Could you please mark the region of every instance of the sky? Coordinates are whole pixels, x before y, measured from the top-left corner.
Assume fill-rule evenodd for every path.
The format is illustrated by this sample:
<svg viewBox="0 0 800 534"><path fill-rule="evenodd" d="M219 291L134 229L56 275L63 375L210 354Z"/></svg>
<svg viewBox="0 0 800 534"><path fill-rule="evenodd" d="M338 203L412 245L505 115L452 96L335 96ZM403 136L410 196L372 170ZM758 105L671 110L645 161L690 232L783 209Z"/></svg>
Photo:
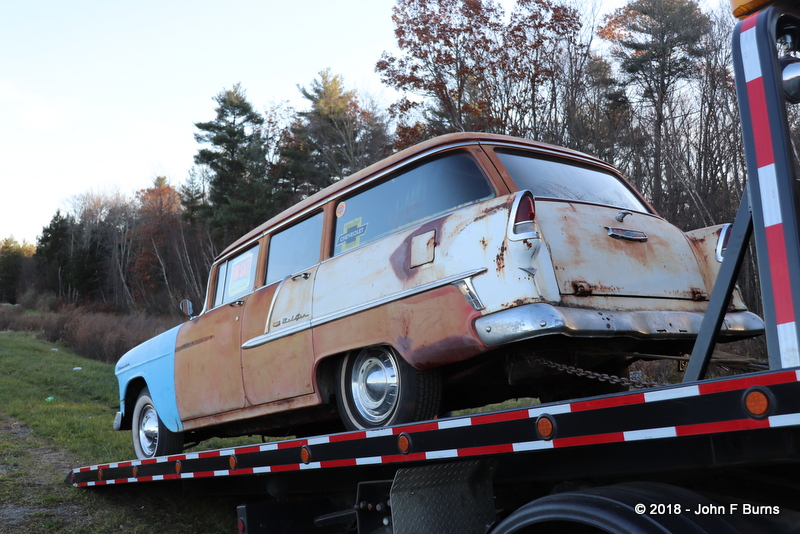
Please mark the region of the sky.
<svg viewBox="0 0 800 534"><path fill-rule="evenodd" d="M384 50L395 50L391 12L395 0L230 0L225 2L202 0L142 0L135 2L76 0L0 1L0 240L10 236L33 243L58 210L69 211L73 197L83 193L121 193L128 196L151 185L156 176L165 175L175 187L185 180L199 146L194 139L194 123L214 119L214 95L241 82L250 102L261 112L272 102L289 101L298 108L306 107L297 86L308 86L325 67L344 78L346 86L391 101L373 68Z"/></svg>
<svg viewBox="0 0 800 534"><path fill-rule="evenodd" d="M395 0L225 0L141 0L135 3L103 0L0 0L0 240L11 236L33 244L58 210L69 212L76 196L86 193L134 195L136 191L149 187L156 176L164 176L176 187L185 181L197 150L195 123L214 119L214 95L241 82L249 101L261 112L272 103L288 101L298 109L307 108L297 86L309 86L323 68L343 77L347 88L368 94L389 105L398 95L383 85L373 69L383 51L396 52L391 16ZM499 0L509 12L515 0ZM603 8L621 2L603 0Z"/></svg>

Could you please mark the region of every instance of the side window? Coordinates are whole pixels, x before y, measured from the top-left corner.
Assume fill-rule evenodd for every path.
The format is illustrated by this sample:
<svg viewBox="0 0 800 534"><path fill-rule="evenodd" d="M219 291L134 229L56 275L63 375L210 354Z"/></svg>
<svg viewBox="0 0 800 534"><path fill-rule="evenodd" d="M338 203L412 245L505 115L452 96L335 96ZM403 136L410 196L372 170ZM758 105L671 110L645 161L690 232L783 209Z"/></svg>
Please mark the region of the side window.
<svg viewBox="0 0 800 534"><path fill-rule="evenodd" d="M218 265L216 283L214 295L214 302L213 307L216 307L222 305L224 301L224 295L225 279L227 271L228 263L227 261L222 263Z"/></svg>
<svg viewBox="0 0 800 534"><path fill-rule="evenodd" d="M459 152L425 162L395 175L388 180L341 201L337 204L334 249L334 256L394 232L468 204L493 197L493 191L479 167L468 153Z"/></svg>
<svg viewBox="0 0 800 534"><path fill-rule="evenodd" d="M322 236L323 212L317 214L271 236L270 241L265 283L269 284L319 262L320 246Z"/></svg>
<svg viewBox="0 0 800 534"><path fill-rule="evenodd" d="M214 307L231 302L253 290L256 270L259 246L257 245L220 264L218 268L217 282L215 290Z"/></svg>

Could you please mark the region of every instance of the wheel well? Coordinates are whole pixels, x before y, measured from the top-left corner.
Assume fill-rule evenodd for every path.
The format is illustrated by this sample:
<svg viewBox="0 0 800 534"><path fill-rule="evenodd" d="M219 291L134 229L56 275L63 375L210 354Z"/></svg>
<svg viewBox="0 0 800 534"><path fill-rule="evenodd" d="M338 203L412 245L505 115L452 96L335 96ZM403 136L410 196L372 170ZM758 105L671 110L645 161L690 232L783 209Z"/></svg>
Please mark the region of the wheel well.
<svg viewBox="0 0 800 534"><path fill-rule="evenodd" d="M335 400L336 390L336 372L342 358L343 358L351 351L344 352L328 356L321 360L317 366L316 373L316 380L317 390L322 398L323 403L328 404L332 402L335 404Z"/></svg>
<svg viewBox="0 0 800 534"><path fill-rule="evenodd" d="M140 393L147 385L144 379L139 377L130 381L127 385L124 399L125 407L125 411L123 415L122 422L120 430L130 430L132 427L133 409Z"/></svg>

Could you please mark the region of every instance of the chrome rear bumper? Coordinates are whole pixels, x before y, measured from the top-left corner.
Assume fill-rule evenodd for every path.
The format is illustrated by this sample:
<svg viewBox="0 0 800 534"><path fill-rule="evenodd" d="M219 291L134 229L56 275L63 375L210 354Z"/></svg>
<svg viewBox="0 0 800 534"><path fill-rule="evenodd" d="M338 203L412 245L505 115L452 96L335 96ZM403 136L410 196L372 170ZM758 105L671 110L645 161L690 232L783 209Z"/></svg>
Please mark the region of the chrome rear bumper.
<svg viewBox="0 0 800 534"><path fill-rule="evenodd" d="M628 337L647 340L654 339L672 340L691 339L697 337L704 313L684 311L607 311L560 307L544 303L534 303L511 308L481 317L475 321L476 332L485 345L492 347L545 335L558 334L583 338L599 338ZM764 322L756 315L747 311L727 313L717 339L728 340L754 336L764 333Z"/></svg>

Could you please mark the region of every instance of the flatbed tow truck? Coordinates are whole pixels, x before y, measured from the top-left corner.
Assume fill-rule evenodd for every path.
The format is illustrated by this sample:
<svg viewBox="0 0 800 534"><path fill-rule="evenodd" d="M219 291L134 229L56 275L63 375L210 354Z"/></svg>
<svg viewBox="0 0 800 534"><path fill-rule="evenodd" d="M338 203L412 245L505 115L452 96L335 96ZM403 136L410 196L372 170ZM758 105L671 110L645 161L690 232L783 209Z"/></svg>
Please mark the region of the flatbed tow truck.
<svg viewBox="0 0 800 534"><path fill-rule="evenodd" d="M238 507L238 532L401 534L406 533L567 533L800 532L800 311L800 199L788 131L785 101L800 101L800 60L788 54L800 52L800 6L757 0L731 0L735 15L741 19L733 35L733 54L748 172L747 186L702 327L681 384L406 425L77 468L68 473L67 483L80 488L172 480L181 482L188 492L247 494L249 503ZM704 379L724 313L751 236L754 240L762 286L769 370L720 379Z"/></svg>

